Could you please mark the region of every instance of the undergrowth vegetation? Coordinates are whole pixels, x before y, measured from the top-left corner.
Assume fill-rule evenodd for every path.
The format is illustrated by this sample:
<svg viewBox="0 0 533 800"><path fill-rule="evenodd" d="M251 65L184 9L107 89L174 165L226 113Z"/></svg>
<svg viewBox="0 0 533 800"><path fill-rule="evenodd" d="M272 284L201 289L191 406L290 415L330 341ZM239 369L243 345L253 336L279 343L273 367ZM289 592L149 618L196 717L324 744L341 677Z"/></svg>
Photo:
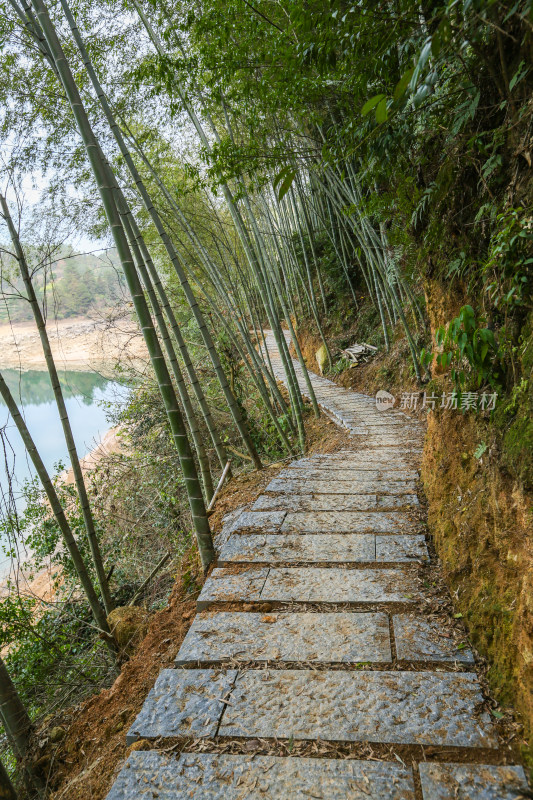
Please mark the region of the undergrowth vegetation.
<svg viewBox="0 0 533 800"><path fill-rule="evenodd" d="M73 444L69 448L75 484L53 480L40 461L10 388L0 375L0 387L40 479L28 486L26 512L5 519L6 534L26 537L36 568L46 563L56 570L56 595L49 605L12 590L1 611L5 660L33 720L108 683L125 658L109 622L114 607L142 601L147 614L165 603L172 588L172 564L194 544L204 574L215 557L208 508L228 458L234 473L305 452L307 416L320 413L307 372L320 348L326 373L345 381L353 369L339 352L357 338L381 349L371 380L415 394L439 390L453 395L457 417L453 456L439 453L446 474L471 483L487 463L499 471L495 482L506 497L531 488L533 380L531 280L533 227L532 186L532 0L481 0L381 3L214 0L168 4L163 0L62 1L49 9L43 0L0 3L0 78L2 161L1 214L9 242L1 248L27 319L29 308L39 330L67 442L72 437L46 336L45 270L35 259L30 234L42 209L25 212L22 189L29 173L51 176L46 198L57 216L71 219L89 235L111 238L147 348L150 369L112 420L122 428L122 448L84 479ZM29 771L35 789L51 766L35 764L12 745L16 720L3 718L19 780ZM263 329L271 328L288 380L282 393L263 345ZM477 540L459 570L472 572L477 589L488 584L478 577ZM461 407L463 398L476 392L497 397L491 407ZM443 553L461 525L440 519ZM510 684L511 657L496 667L501 685ZM524 632L513 622L501 647L514 645ZM437 407L429 425L446 430L450 420ZM291 358L297 358L307 385L305 402ZM488 478L481 478L479 496L488 497ZM492 594L507 597L508 587L497 585ZM451 481L441 507L450 509ZM480 614L470 621L479 629L486 621ZM470 449L462 459L461 431ZM24 734L31 743L35 730L28 723Z"/></svg>

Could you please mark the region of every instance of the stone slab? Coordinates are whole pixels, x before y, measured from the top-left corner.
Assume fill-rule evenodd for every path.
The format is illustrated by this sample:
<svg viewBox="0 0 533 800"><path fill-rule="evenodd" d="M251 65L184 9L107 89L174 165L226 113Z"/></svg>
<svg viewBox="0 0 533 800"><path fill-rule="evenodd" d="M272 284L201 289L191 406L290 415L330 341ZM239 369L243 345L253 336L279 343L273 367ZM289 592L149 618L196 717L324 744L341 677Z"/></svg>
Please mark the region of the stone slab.
<svg viewBox="0 0 533 800"><path fill-rule="evenodd" d="M288 512L280 529L282 533L289 532L309 533L328 532L338 532L357 533L366 531L380 533L395 533L413 527L413 523L407 514L400 512L373 512L369 513L353 511L330 511L326 512Z"/></svg>
<svg viewBox="0 0 533 800"><path fill-rule="evenodd" d="M262 563L319 562L341 563L358 562L374 562L376 558L376 543L374 534L341 534L328 533L324 534L286 534L282 536L274 534L233 534L222 548L218 558L220 566L226 562L241 563L253 562Z"/></svg>
<svg viewBox="0 0 533 800"><path fill-rule="evenodd" d="M279 511L244 511L236 518L229 529L229 533L240 530L260 529L266 532L275 531L279 530L286 515L286 510Z"/></svg>
<svg viewBox="0 0 533 800"><path fill-rule="evenodd" d="M422 596L414 574L402 568L358 569L348 570L335 567L252 567L235 575L231 569L215 568L205 583L197 602L198 611L205 610L212 602L284 602L375 603L406 603L418 601Z"/></svg>
<svg viewBox="0 0 533 800"><path fill-rule="evenodd" d="M252 506L252 511L271 510L300 511L365 511L394 509L418 505L417 495L383 495L378 498L376 495L332 495L323 494L315 496L311 494L295 495L261 495Z"/></svg>
<svg viewBox="0 0 533 800"><path fill-rule="evenodd" d="M386 469L360 470L356 468L347 467L335 469L329 469L320 465L315 467L301 467L291 465L282 471L277 477L281 478L316 479L329 479L343 481L359 480L368 481L377 481L416 480L417 475L412 469L409 474L404 470L390 470Z"/></svg>
<svg viewBox="0 0 533 800"><path fill-rule="evenodd" d="M352 760L216 754L204 753L200 754L182 753L178 759L150 751L131 753L106 800L190 800L196 798L203 800L301 800L398 800L415 800L412 771L394 762L373 762Z"/></svg>
<svg viewBox="0 0 533 800"><path fill-rule="evenodd" d="M423 796L424 800L518 800L523 793L524 800L527 796L528 786L524 770L519 766L493 766L478 764L453 764L421 763L419 769Z"/></svg>
<svg viewBox="0 0 533 800"><path fill-rule="evenodd" d="M299 495L284 494L275 496L261 495L252 506L252 510L268 510L283 509L287 511L333 511L356 510L365 511L374 509L377 505L377 496L372 494L356 496L350 495L317 495L307 494ZM403 497L390 496L393 500L402 502Z"/></svg>
<svg viewBox="0 0 533 800"><path fill-rule="evenodd" d="M374 447L378 446L383 447L392 447L401 448L405 451L406 448L419 447L422 445L422 439L405 436L383 434L366 435L365 437L368 441L368 444Z"/></svg>
<svg viewBox="0 0 533 800"><path fill-rule="evenodd" d="M204 612L196 617L183 642L175 662L178 665L206 662L282 661L328 663L391 662L391 655L388 616L382 612L364 613L302 613Z"/></svg>
<svg viewBox="0 0 533 800"><path fill-rule="evenodd" d="M197 609L200 611L212 602L230 602L234 600L245 601L258 600L268 574L269 568L262 568L251 568L244 572L242 571L238 574L233 574L230 569L218 568L213 570L210 577L205 582L197 602Z"/></svg>
<svg viewBox="0 0 533 800"><path fill-rule="evenodd" d="M404 495L380 495L377 499L377 507L380 509L385 509L398 508L404 506L419 506L419 501L416 494L406 494Z"/></svg>
<svg viewBox="0 0 533 800"><path fill-rule="evenodd" d="M264 490L268 492L279 492L300 494L304 493L347 494L412 494L416 492L416 487L414 481L369 481L356 479L348 481L340 481L333 479L315 479L291 478L283 479L278 477L272 480Z"/></svg>
<svg viewBox="0 0 533 800"><path fill-rule="evenodd" d="M420 599L421 595L414 575L400 568L392 569L358 569L348 570L336 568L293 567L295 568L271 568L260 596L261 600L269 602L283 601L346 603L377 603L410 602Z"/></svg>
<svg viewBox="0 0 533 800"><path fill-rule="evenodd" d="M366 458L355 457L352 452L352 456L348 455L339 456L335 453L328 456L314 456L293 462L286 468L295 469L317 468L334 471L346 469L351 469L363 472L385 469L395 472L409 469L413 472L417 471L400 460L390 460L385 457L379 457L377 453L375 457L370 463Z"/></svg>
<svg viewBox="0 0 533 800"><path fill-rule="evenodd" d="M407 535L392 535L376 536L376 561L384 563L389 562L398 562L429 561L429 556L424 535L405 534Z"/></svg>
<svg viewBox="0 0 533 800"><path fill-rule="evenodd" d="M406 453L399 453L393 454L388 451L384 453L374 453L372 462L369 462L365 450L361 451L355 448L347 451L338 451L326 454L317 454L300 459L291 463L306 466L320 464L325 464L329 465L333 468L343 468L343 466L357 467L362 470L368 469L383 468L399 469L410 466Z"/></svg>
<svg viewBox="0 0 533 800"><path fill-rule="evenodd" d="M236 677L236 671L230 670L224 673L218 673L213 670L192 670L173 669L162 671L126 737L126 741L128 745L141 738L153 739L158 737L189 736L202 737L215 735L224 706L221 699L226 699Z"/></svg>
<svg viewBox="0 0 533 800"><path fill-rule="evenodd" d="M234 736L341 741L354 741L472 747L496 747L497 743L488 714L476 710L482 699L477 680L472 674L419 672L341 671L320 672L307 670L256 671L239 672L231 696L231 704L226 707L219 730L220 735Z"/></svg>
<svg viewBox="0 0 533 800"><path fill-rule="evenodd" d="M413 432L400 426L364 425L358 419L351 427L352 434L373 437L388 434L399 444L402 442L405 436L412 438L413 436Z"/></svg>
<svg viewBox="0 0 533 800"><path fill-rule="evenodd" d="M439 622L433 622L422 617L408 614L398 614L393 617L394 634L396 643L397 657L402 660L457 662L468 664L474 664L474 657L469 647L457 648L458 642L446 634Z"/></svg>

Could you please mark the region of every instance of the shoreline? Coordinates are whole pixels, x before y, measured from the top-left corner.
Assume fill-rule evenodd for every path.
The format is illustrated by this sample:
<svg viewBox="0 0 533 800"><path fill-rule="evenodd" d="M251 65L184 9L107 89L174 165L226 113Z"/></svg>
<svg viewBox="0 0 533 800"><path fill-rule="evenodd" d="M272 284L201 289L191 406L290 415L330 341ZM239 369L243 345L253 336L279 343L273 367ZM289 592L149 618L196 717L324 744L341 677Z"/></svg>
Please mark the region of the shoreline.
<svg viewBox="0 0 533 800"><path fill-rule="evenodd" d="M5 574L0 574L0 601L9 596L8 581L17 583L20 595L24 597L32 597L42 602L52 602L55 596L54 582L57 576L50 566L43 567L31 577L25 573L21 564L11 561ZM84 477L97 467L104 457L120 452L122 445L120 438L121 425L109 429L103 434L99 443L79 461ZM60 474L60 480L68 485L74 484L74 477L72 467ZM27 554L27 561L31 568L31 555Z"/></svg>
<svg viewBox="0 0 533 800"><path fill-rule="evenodd" d="M59 320L48 320L47 331L53 355L58 371L96 371L106 376L112 374L113 365L124 361L135 365L147 363L147 353L142 335L137 324L128 311L120 318L95 320L84 317L75 317ZM16 369L24 372L46 370L40 337L33 321L0 324L0 369Z"/></svg>
<svg viewBox="0 0 533 800"><path fill-rule="evenodd" d="M47 321L47 331L58 372L95 372L112 380L117 363L127 364L139 370L144 370L148 357L144 341L138 326L129 310L124 310L122 316L96 320L81 316ZM0 370L14 369L24 373L32 371L47 372L39 334L32 319L24 322L0 323ZM8 594L7 581L17 583L22 594L45 600L54 599L53 574L48 566L29 578L24 572L20 564L9 558L0 567L0 600ZM84 475L91 471L105 456L120 451L119 426L108 429L102 434L99 443L81 458L80 462ZM71 466L59 478L67 484L75 483ZM27 553L25 560L31 563L31 554Z"/></svg>

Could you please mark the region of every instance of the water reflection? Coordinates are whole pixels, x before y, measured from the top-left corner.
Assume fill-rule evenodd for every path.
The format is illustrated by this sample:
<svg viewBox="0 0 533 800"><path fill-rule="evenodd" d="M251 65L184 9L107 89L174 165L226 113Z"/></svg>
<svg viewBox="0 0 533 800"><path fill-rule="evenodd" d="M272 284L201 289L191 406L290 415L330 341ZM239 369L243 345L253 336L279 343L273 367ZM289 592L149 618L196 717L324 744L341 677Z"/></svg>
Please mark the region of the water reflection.
<svg viewBox="0 0 533 800"><path fill-rule="evenodd" d="M70 463L50 380L47 372L34 370L22 373L13 369L5 369L2 374L23 413L27 425L41 457L50 474L54 474L56 465L60 462L68 467ZM60 373L60 381L79 456L82 457L95 448L110 426L105 406L108 402L124 399L126 391L121 385L92 372L76 372L66 371ZM25 480L33 476L34 472L23 443L3 401L0 398L0 507L0 514L5 510L5 500L8 490L8 472L12 477L12 489L18 510L23 509L22 487ZM0 577L4 566L2 549L0 545Z"/></svg>
<svg viewBox="0 0 533 800"><path fill-rule="evenodd" d="M31 405L39 405L53 402L53 395L51 383L47 372L43 371L32 370L22 373L15 369L2 369L2 375L14 397L24 406ZM93 404L96 390L103 390L111 382L95 372L87 372L62 371L60 375L60 382L65 398L77 397L83 403L89 406ZM3 400L0 396L0 407L5 405Z"/></svg>

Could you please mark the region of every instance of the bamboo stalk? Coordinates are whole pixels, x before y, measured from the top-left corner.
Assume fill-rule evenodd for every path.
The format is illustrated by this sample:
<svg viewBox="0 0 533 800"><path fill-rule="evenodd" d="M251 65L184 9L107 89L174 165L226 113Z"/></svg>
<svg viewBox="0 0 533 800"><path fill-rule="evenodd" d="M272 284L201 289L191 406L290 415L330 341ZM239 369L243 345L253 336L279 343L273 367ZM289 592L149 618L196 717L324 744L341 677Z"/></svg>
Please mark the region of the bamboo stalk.
<svg viewBox="0 0 533 800"><path fill-rule="evenodd" d="M197 473L180 410L165 361L135 267L128 243L109 183L109 175L69 66L58 37L43 0L32 0L35 11L57 69L88 156L129 289L141 327L163 400L184 477L195 532L203 568L207 569L215 554L204 502Z"/></svg>
<svg viewBox="0 0 533 800"><path fill-rule="evenodd" d="M79 498L86 532L97 577L107 615L115 607L110 592L88 496L71 425L66 406L45 323L38 300L35 293L26 257L4 196L0 193L0 203L13 245L16 257L37 328L60 419Z"/></svg>
<svg viewBox="0 0 533 800"><path fill-rule="evenodd" d="M99 627L105 634L109 634L109 627L107 623L105 612L100 603L85 564L77 546L76 542L55 489L23 418L4 378L0 373L0 393L17 428L49 501L52 511L60 529L62 536L90 605L95 619Z"/></svg>
<svg viewBox="0 0 533 800"><path fill-rule="evenodd" d="M218 484L207 508L207 513L210 513L213 509L218 495L223 485L230 468L231 461L229 459L223 471Z"/></svg>
<svg viewBox="0 0 533 800"><path fill-rule="evenodd" d="M231 391L212 338L186 276L181 260L172 243L133 160L95 72L72 14L66 0L61 0L62 7L79 49L86 69L97 95L105 116L148 213L161 239L177 275L200 331L227 402L243 441L257 469L262 467L261 461L247 429L240 409Z"/></svg>

